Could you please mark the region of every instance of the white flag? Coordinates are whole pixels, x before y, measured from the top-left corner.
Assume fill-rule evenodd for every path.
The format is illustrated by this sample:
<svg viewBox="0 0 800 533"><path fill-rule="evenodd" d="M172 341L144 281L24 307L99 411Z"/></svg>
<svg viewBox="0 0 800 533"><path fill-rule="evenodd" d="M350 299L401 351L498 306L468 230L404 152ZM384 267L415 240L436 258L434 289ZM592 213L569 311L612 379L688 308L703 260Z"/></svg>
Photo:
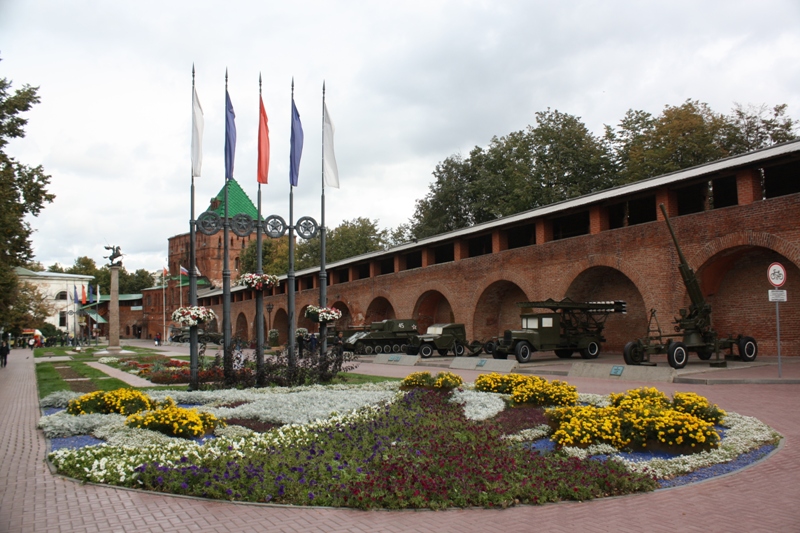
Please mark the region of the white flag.
<svg viewBox="0 0 800 533"><path fill-rule="evenodd" d="M338 170L334 153L334 140L333 138L335 129L328 112L326 104L323 103L324 120L323 121L323 159L324 163L323 168L325 183L331 187L339 188Z"/></svg>
<svg viewBox="0 0 800 533"><path fill-rule="evenodd" d="M196 92L196 90L193 86L192 121L192 142L191 146L192 156L192 177L201 177L202 155L202 143L204 124L203 111Z"/></svg>

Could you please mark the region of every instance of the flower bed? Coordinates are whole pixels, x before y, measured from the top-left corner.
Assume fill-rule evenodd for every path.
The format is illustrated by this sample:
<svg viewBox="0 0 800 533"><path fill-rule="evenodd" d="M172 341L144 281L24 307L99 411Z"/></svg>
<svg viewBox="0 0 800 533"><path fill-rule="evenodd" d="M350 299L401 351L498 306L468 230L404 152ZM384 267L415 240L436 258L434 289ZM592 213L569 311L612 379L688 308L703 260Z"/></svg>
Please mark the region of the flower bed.
<svg viewBox="0 0 800 533"><path fill-rule="evenodd" d="M719 448L691 455L653 456L639 462L635 453L622 453L605 443L582 448L565 446L553 451L543 407L513 403L512 395L477 391L463 384L448 394L422 389L398 391L399 383L357 386L312 387L214 391L150 391L151 401L157 403L172 395L176 402L199 405L197 410L221 419L250 419L264 422L262 434L237 425L215 429L217 438L201 443L125 426L125 417L113 414L73 416L62 412L43 417L39 424L49 438L88 434L107 440L108 445L56 450L49 457L59 472L82 480L213 498L306 505L400 508L438 508L472 506L503 507L520 503L541 503L563 499L584 499L653 489L686 473L734 460L745 453L778 443L780 436L756 420L727 412L722 421L728 426ZM601 405L613 403L609 397L579 395L579 399ZM55 407L70 400L68 392L42 401ZM284 424L271 430L267 424Z"/></svg>

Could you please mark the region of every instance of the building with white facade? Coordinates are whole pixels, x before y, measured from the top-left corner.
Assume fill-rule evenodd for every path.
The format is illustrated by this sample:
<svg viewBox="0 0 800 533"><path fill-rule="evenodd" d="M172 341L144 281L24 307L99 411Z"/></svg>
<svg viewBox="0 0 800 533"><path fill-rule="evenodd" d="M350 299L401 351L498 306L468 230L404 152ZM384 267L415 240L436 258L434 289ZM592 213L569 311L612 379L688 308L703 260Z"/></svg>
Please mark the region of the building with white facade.
<svg viewBox="0 0 800 533"><path fill-rule="evenodd" d="M81 329L81 323L85 323L85 315L79 315L75 313L82 307L80 300L84 291L89 291L89 286L94 280L93 276L52 272L37 272L16 266L15 271L20 283L27 283L37 288L52 311L45 321L66 333L73 333ZM78 301L74 301L76 293Z"/></svg>

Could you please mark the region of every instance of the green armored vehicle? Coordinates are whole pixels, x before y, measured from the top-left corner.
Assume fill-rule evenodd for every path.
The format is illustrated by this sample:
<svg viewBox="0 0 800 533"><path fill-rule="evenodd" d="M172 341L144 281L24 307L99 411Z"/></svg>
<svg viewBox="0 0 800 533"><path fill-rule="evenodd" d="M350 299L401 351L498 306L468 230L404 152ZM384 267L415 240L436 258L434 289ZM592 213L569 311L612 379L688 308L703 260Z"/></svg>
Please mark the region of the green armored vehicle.
<svg viewBox="0 0 800 533"><path fill-rule="evenodd" d="M451 323L444 324L434 324L428 327L426 333L412 336L409 341L406 353L410 355L418 354L425 359L431 357L436 350L440 356L445 356L450 352L459 357L469 353L469 355L478 355L483 349L483 345L475 340L471 345L467 341L465 324Z"/></svg>
<svg viewBox="0 0 800 533"><path fill-rule="evenodd" d="M389 319L379 322L374 322L370 325L368 330L357 332L344 339L344 349L359 354L386 353L398 353L405 352L410 337L417 334L417 321L412 319Z"/></svg>
<svg viewBox="0 0 800 533"><path fill-rule="evenodd" d="M184 327L180 328L172 327L170 333L169 340L174 343L186 343L190 342L190 327ZM216 344L221 345L223 335L220 333L208 332L198 327L198 342L208 344Z"/></svg>
<svg viewBox="0 0 800 533"><path fill-rule="evenodd" d="M506 359L509 354L514 354L520 363L525 363L530 361L534 352L553 350L558 358L569 358L578 350L583 359L593 359L599 356L602 342L606 341L602 334L607 316L611 313L626 313L626 301L575 302L568 298L559 302L550 299L543 301L517 303L521 308L522 330L505 330L503 337L499 338L493 352L494 359ZM551 312L533 313L532 309L547 309Z"/></svg>

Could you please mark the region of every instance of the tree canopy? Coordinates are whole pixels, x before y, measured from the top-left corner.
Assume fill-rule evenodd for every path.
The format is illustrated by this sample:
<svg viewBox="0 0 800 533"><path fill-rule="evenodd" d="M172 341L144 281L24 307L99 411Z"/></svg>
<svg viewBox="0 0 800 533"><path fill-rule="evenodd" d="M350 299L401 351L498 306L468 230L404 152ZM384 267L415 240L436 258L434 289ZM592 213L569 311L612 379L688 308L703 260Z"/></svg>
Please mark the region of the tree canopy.
<svg viewBox="0 0 800 533"><path fill-rule="evenodd" d="M659 116L640 110L628 110L616 127L606 125L602 136L595 136L578 117L550 109L536 113L535 124L502 137L494 137L486 148L474 147L466 157L456 154L447 158L435 167L427 196L417 201L413 218L389 233L388 242L397 243L457 229L604 189L672 172L795 139L797 123L786 114L787 106L743 106L737 103L729 116L714 112L707 104L694 100L688 100L677 106L666 106Z"/></svg>
<svg viewBox="0 0 800 533"><path fill-rule="evenodd" d="M106 264L99 268L94 260L86 256L77 257L72 266L66 268L57 263L51 265L46 269L50 272L55 272L93 276L95 280L94 284L99 284L103 294L110 295L111 273L110 269ZM144 269L137 269L134 273L130 273L122 266L119 272L118 288L120 294L136 294L141 293L143 289L150 288L155 285L155 279L151 273Z"/></svg>
<svg viewBox="0 0 800 533"><path fill-rule="evenodd" d="M11 81L0 77L0 327L9 323L12 303L17 302L21 296L17 279L13 271L13 267L26 265L32 258L31 236L33 229L25 216L38 216L45 204L53 201L54 195L47 192L50 179L41 166L31 167L20 162L6 153L9 139L24 138L24 130L27 120L22 114L30 110L33 105L39 103L38 88L25 85L15 91L11 90Z"/></svg>

